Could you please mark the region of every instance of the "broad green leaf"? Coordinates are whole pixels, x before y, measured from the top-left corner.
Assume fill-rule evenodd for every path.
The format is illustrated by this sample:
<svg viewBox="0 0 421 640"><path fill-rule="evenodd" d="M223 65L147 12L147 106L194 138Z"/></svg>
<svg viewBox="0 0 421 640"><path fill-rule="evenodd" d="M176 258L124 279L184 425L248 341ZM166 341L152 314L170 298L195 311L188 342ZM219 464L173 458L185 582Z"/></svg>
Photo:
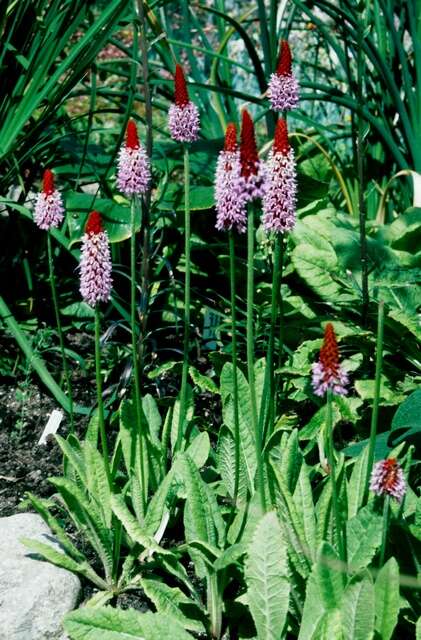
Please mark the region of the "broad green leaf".
<svg viewBox="0 0 421 640"><path fill-rule="evenodd" d="M219 432L217 451L217 466L223 482L228 493L232 498L234 494L235 478L235 442L230 430L224 424ZM246 498L248 489L247 478L244 465L240 454L238 499L243 502Z"/></svg>
<svg viewBox="0 0 421 640"><path fill-rule="evenodd" d="M141 614L132 609L123 610L106 606L94 609L90 608L81 608L65 616L64 623L64 628L72 640L115 640L162 640L170 634L171 640L192 640L192 636L184 630L177 620L170 616L162 613L147 613Z"/></svg>
<svg viewBox="0 0 421 640"><path fill-rule="evenodd" d="M256 627L259 640L277 640L283 637L283 632L289 607L290 587L288 576L288 567L286 545L278 519L275 512L266 513L258 524L251 542L247 550L248 556L245 568L245 579L248 587L247 598Z"/></svg>
<svg viewBox="0 0 421 640"><path fill-rule="evenodd" d="M111 497L111 505L114 513L124 526L125 530L132 540L143 547L150 554L154 553L169 554L170 552L157 544L153 537L149 535L130 512L126 505L125 501L122 495L113 494Z"/></svg>
<svg viewBox="0 0 421 640"><path fill-rule="evenodd" d="M193 186L190 190L190 209L191 211L211 209L214 205L214 186ZM158 207L160 210L169 211L184 211L185 207L184 200L184 190L179 184L173 183L167 189L165 193L165 197L159 202Z"/></svg>
<svg viewBox="0 0 421 640"><path fill-rule="evenodd" d="M92 498L96 500L99 509L102 513L104 522L109 529L111 526L111 521L112 513L110 504L111 494L110 488L105 469L104 461L102 456L97 449L91 442L87 440L83 444L83 448L87 478L87 488Z"/></svg>
<svg viewBox="0 0 421 640"><path fill-rule="evenodd" d="M375 629L382 640L390 640L397 623L400 606L399 583L399 567L394 557L391 557L378 573L375 584Z"/></svg>
<svg viewBox="0 0 421 640"><path fill-rule="evenodd" d="M168 614L175 619L179 621L183 628L193 631L204 633L204 625L198 618L197 614L200 614L195 603L189 598L177 587L173 588L170 587L160 580L143 579L139 582L145 593L155 606L158 613L163 613ZM183 608L189 615L189 617L181 611ZM190 615L196 613L196 619Z"/></svg>
<svg viewBox="0 0 421 640"><path fill-rule="evenodd" d="M202 468L205 464L209 456L210 450L210 442L208 433L205 430L195 437L191 443L186 450L185 455L189 456L194 463L198 469Z"/></svg>
<svg viewBox="0 0 421 640"><path fill-rule="evenodd" d="M340 613L336 608L325 612L322 617L318 622L317 626L313 635L313 640L344 640L342 629Z"/></svg>
<svg viewBox="0 0 421 640"><path fill-rule="evenodd" d="M159 438L162 425L162 420L157 404L155 400L151 394L146 394L142 399L142 406L143 412L146 418L148 426L148 432L150 435L152 442L160 446L160 442Z"/></svg>
<svg viewBox="0 0 421 640"><path fill-rule="evenodd" d="M195 385L197 385L201 391L205 392L209 392L213 394L219 394L219 390L217 386L213 380L208 376L201 374L195 367L191 366L189 368L189 373Z"/></svg>
<svg viewBox="0 0 421 640"><path fill-rule="evenodd" d="M332 485L327 477L325 483L316 505L316 544L319 545L324 541L333 542L332 519Z"/></svg>
<svg viewBox="0 0 421 640"><path fill-rule="evenodd" d="M297 512L301 517L303 525L304 532L307 550L311 561L315 561L316 549L316 528L315 509L313 501L311 484L309 477L309 470L304 460L301 466L297 484L293 496L294 502L296 506Z"/></svg>
<svg viewBox="0 0 421 640"><path fill-rule="evenodd" d="M419 436L421 432L421 423L420 419L421 409L421 389L417 389L399 406L393 418L391 428L391 438L394 445L411 437Z"/></svg>
<svg viewBox="0 0 421 640"><path fill-rule="evenodd" d="M382 517L372 512L369 507L365 507L359 511L357 515L346 522L346 534L348 554L348 560L350 571L355 572L368 566L380 546L382 537Z"/></svg>
<svg viewBox="0 0 421 640"><path fill-rule="evenodd" d="M58 490L67 507L68 514L74 522L79 530L85 535L94 549L101 559L107 579L111 577L113 562L113 532L106 525L96 504L86 496L78 486L73 482L65 478L51 478L50 481Z"/></svg>
<svg viewBox="0 0 421 640"><path fill-rule="evenodd" d="M239 559L243 556L246 551L246 546L242 543L230 545L215 561L214 566L214 571L219 571L224 569L232 564L237 563Z"/></svg>
<svg viewBox="0 0 421 640"><path fill-rule="evenodd" d="M298 430L294 429L288 436L284 433L284 442L281 443L282 449L282 454L279 472L285 480L290 492L293 493L298 479L303 458L301 451L298 445Z"/></svg>
<svg viewBox="0 0 421 640"><path fill-rule="evenodd" d="M366 480L367 472L368 447L365 447L361 452L354 463L351 475L348 484L348 519L350 519L357 515L358 512L363 500Z"/></svg>
<svg viewBox="0 0 421 640"><path fill-rule="evenodd" d="M43 557L48 561L57 566L65 569L74 573L77 573L85 577L96 585L100 589L107 590L107 584L90 566L86 560L82 562L77 562L67 555L55 549L50 545L28 538L21 538L20 540L27 548Z"/></svg>
<svg viewBox="0 0 421 640"><path fill-rule="evenodd" d="M344 591L341 609L342 627L342 632L344 640L372 640L374 632L374 587L372 579L368 571L361 574L353 576Z"/></svg>
<svg viewBox="0 0 421 640"><path fill-rule="evenodd" d="M291 256L291 260L295 268L302 279L323 298L330 300L337 298L340 290L338 285L333 277L336 273L338 268L336 255L332 247L329 251L323 250L319 250L310 244L300 244L294 248Z"/></svg>
<svg viewBox="0 0 421 640"><path fill-rule="evenodd" d="M81 240L89 212L94 208L100 211L105 230L107 231L109 239L111 243L122 241L131 237L130 210L129 206L120 204L110 199L100 198L94 199L91 194L73 192L66 197L66 206L70 235L70 246ZM140 214L137 210L136 219L136 224L137 230L140 226ZM92 206L95 200L95 207Z"/></svg>

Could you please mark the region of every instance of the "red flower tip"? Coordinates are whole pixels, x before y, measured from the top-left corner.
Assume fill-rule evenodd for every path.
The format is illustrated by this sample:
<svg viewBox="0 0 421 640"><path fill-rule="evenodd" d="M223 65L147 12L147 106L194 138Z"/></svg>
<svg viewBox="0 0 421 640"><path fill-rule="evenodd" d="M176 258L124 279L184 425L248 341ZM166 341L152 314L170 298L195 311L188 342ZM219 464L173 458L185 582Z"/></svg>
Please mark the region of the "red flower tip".
<svg viewBox="0 0 421 640"><path fill-rule="evenodd" d="M319 361L323 367L324 370L327 375L337 375L339 368L339 352L335 332L332 324L328 323L325 328L323 345L320 351Z"/></svg>
<svg viewBox="0 0 421 640"><path fill-rule="evenodd" d="M258 154L256 142L253 122L250 115L247 110L243 110L242 115L241 140L240 145L241 175L247 178L251 175L256 175L258 172Z"/></svg>
<svg viewBox="0 0 421 640"><path fill-rule="evenodd" d="M292 71L292 57L290 48L288 42L285 40L281 40L280 48L277 66L276 70L276 74L279 76L291 75Z"/></svg>
<svg viewBox="0 0 421 640"><path fill-rule="evenodd" d="M189 102L189 97L186 84L184 73L182 68L180 64L177 64L176 66L174 82L174 100L176 105L180 107L185 107Z"/></svg>
<svg viewBox="0 0 421 640"><path fill-rule="evenodd" d="M275 131L273 149L275 153L281 153L285 155L289 152L290 146L288 140L288 132L287 125L286 121L282 118L280 118L277 123Z"/></svg>
<svg viewBox="0 0 421 640"><path fill-rule="evenodd" d="M226 129L225 136L224 151L231 152L236 151L238 146L237 143L237 132L236 127L234 123L229 123Z"/></svg>
<svg viewBox="0 0 421 640"><path fill-rule="evenodd" d="M52 171L48 169L47 168L44 172L43 177L43 191L45 195L49 195L53 193L55 189L54 186L54 176Z"/></svg>
<svg viewBox="0 0 421 640"><path fill-rule="evenodd" d="M134 120L130 119L127 125L126 134L126 147L132 149L136 149L140 146L136 124Z"/></svg>
<svg viewBox="0 0 421 640"><path fill-rule="evenodd" d="M101 216L98 211L92 211L89 216L85 229L86 233L96 235L102 232L103 228Z"/></svg>

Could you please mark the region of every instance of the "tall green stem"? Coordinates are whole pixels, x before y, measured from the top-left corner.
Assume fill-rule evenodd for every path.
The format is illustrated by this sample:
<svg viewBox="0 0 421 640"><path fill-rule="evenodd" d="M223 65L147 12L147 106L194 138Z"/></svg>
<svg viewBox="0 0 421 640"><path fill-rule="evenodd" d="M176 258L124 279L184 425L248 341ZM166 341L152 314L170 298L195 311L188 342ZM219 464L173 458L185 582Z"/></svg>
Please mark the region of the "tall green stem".
<svg viewBox="0 0 421 640"><path fill-rule="evenodd" d="M222 627L222 604L218 586L218 576L217 572L211 572L208 574L207 587L207 605L211 626L211 635L213 639L218 640L220 639Z"/></svg>
<svg viewBox="0 0 421 640"><path fill-rule="evenodd" d="M191 233L190 224L190 173L189 150L187 145L184 146L184 180L185 214L185 279L184 312L184 333L183 356L182 379L180 397L180 407L179 420L176 450L180 450L183 436L186 412L187 386L189 350L190 316L190 280L191 270L190 247L190 237Z"/></svg>
<svg viewBox="0 0 421 640"><path fill-rule="evenodd" d="M52 244L50 232L47 232L48 261L49 267L49 275L52 298L59 341L64 374L69 402L70 428L72 433L74 430L74 420L73 401L69 370L65 350L64 340L60 316L57 292L52 248Z"/></svg>
<svg viewBox="0 0 421 640"><path fill-rule="evenodd" d="M281 234L276 234L275 239L272 281L271 316L270 327L267 351L264 384L259 417L260 431L269 438L273 430L273 423L275 415L275 394L274 361L275 333L279 308L281 277L281 267L283 240ZM263 437L263 442L265 441L265 437Z"/></svg>
<svg viewBox="0 0 421 640"><path fill-rule="evenodd" d="M141 200L133 195L131 203L131 239L130 243L131 257L131 326L132 348L133 373L134 383L134 402L139 441L140 476L142 489L142 503L143 509L145 509L147 498L147 489L145 479L142 424L140 381L139 362L139 356L137 344L137 316L136 291L137 287L136 268L136 210L138 203L141 208Z"/></svg>
<svg viewBox="0 0 421 640"><path fill-rule="evenodd" d="M375 380L373 404L371 422L366 475L364 497L364 501L367 500L370 477L373 465L377 431L379 405L380 399L383 350L384 320L384 301L380 300L378 307L377 339L376 342L376 357Z"/></svg>
<svg viewBox="0 0 421 640"><path fill-rule="evenodd" d="M229 230L229 237L230 274L231 308L232 336L232 354L233 376L233 403L234 425L235 457L235 468L234 485L233 506L235 507L238 497L240 466L240 443L239 420L238 393L237 362L237 337L236 314L236 289L235 266L235 243L233 231Z"/></svg>
<svg viewBox="0 0 421 640"><path fill-rule="evenodd" d="M332 502L336 536L338 550L341 561L346 562L346 557L344 545L343 532L339 506L338 494L336 482L336 468L334 451L333 432L332 399L332 394L331 390L327 390L327 413L326 417L327 433L327 446L329 470L332 490Z"/></svg>
<svg viewBox="0 0 421 640"><path fill-rule="evenodd" d="M357 99L359 108L358 117L357 140L357 164L358 186L359 220L360 246L361 274L362 304L362 323L364 327L367 321L369 302L368 277L368 261L366 231L366 204L364 191L365 187L364 154L364 129L365 123L362 116L362 112L364 104L364 98L363 94L364 88L365 60L363 48L364 36L368 13L366 8L364 12L364 18L359 20L358 27L357 71Z"/></svg>
<svg viewBox="0 0 421 640"><path fill-rule="evenodd" d="M259 493L262 510L266 511L266 506L264 482L264 474L262 454L262 440L257 413L257 405L255 385L254 362L254 343L253 320L254 292L254 211L252 203L248 209L248 229L247 234L248 238L247 265L247 356L248 378L250 392L251 408L251 417L252 427L254 434L257 468L257 489Z"/></svg>
<svg viewBox="0 0 421 640"><path fill-rule="evenodd" d="M387 539L389 524L390 500L390 495L387 494L385 497L383 510L382 535L382 539L379 560L379 565L380 569L383 566L385 558L387 543Z"/></svg>
<svg viewBox="0 0 421 640"><path fill-rule="evenodd" d="M95 311L95 360L96 382L97 393L98 415L99 430L100 434L105 470L110 487L111 487L111 476L107 441L105 427L104 411L102 393L101 353L100 346L100 314L98 306L96 304Z"/></svg>

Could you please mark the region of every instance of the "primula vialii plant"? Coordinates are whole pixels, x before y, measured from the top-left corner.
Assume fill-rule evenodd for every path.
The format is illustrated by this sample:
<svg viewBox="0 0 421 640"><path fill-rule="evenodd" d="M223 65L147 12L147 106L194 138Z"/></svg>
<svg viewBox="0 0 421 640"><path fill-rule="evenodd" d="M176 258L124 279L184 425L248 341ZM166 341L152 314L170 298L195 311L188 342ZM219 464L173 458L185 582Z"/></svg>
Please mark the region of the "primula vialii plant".
<svg viewBox="0 0 421 640"><path fill-rule="evenodd" d="M150 168L150 162L145 150L142 146L139 140L136 124L133 120L129 120L127 127L125 141L120 150L118 160L117 184L120 191L128 197L145 194L149 187L151 177Z"/></svg>
<svg viewBox="0 0 421 640"><path fill-rule="evenodd" d="M320 351L319 357L319 361L312 366L312 382L315 394L322 397L329 391L336 395L346 395L347 391L346 386L349 382L347 373L343 369L340 364L339 357L339 350L334 329L332 324L328 323L325 328L323 345Z"/></svg>
<svg viewBox="0 0 421 640"><path fill-rule="evenodd" d="M197 140L200 126L199 111L196 105L190 101L186 84L184 73L181 65L177 64L175 69L174 88L174 102L170 107L168 121L171 136L175 141L189 143Z"/></svg>
<svg viewBox="0 0 421 640"><path fill-rule="evenodd" d="M80 292L83 298L90 306L94 307L101 302L106 302L110 299L112 286L112 280L111 276L112 268L111 258L108 235L103 226L100 213L94 210L89 216L85 229L85 233L82 239L82 244L80 266Z"/></svg>
<svg viewBox="0 0 421 640"><path fill-rule="evenodd" d="M63 220L64 216L64 209L62 197L59 191L55 188L53 172L49 169L45 169L43 177L43 190L38 194L35 206L35 211L34 218L35 222L40 229L48 230L59 226Z"/></svg>
<svg viewBox="0 0 421 640"><path fill-rule="evenodd" d="M298 107L299 97L299 88L297 80L292 71L292 58L289 44L286 40L282 40L276 70L270 77L268 88L268 96L272 109L276 111L289 111Z"/></svg>
<svg viewBox="0 0 421 640"><path fill-rule="evenodd" d="M262 201L263 213L263 225L267 232L285 233L294 227L296 219L296 209L297 187L294 152L289 143L287 125L285 120L280 118L277 123L273 147L270 152L267 164L267 171L266 186Z"/></svg>
<svg viewBox="0 0 421 640"><path fill-rule="evenodd" d="M242 169L240 158L240 151L237 142L237 133L235 124L231 123L227 126L225 137L225 142L223 150L219 154L217 164L215 182L215 203L217 214L216 228L221 231L226 230L233 229L241 233L246 230L247 218L247 211L246 207L247 199L244 189L243 179L241 175Z"/></svg>

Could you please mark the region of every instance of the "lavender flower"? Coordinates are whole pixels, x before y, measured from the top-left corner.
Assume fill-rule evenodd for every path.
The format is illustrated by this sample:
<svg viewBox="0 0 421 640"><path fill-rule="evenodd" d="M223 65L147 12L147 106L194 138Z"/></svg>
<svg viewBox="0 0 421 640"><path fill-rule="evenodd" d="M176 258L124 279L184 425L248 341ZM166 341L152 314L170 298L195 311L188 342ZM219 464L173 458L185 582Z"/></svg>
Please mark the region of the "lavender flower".
<svg viewBox="0 0 421 640"><path fill-rule="evenodd" d="M111 275L112 267L108 236L106 231L103 229L101 217L97 211L93 211L89 216L84 235L82 239L83 243L82 245L80 267L80 292L84 300L93 307L99 302L107 302L110 298L112 283Z"/></svg>
<svg viewBox="0 0 421 640"><path fill-rule="evenodd" d="M321 397L330 389L335 395L347 395L347 391L345 387L349 382L347 373L342 368L339 362L339 351L334 330L332 324L328 323L325 328L324 339L323 345L320 351L319 361L312 366L312 382L315 394Z"/></svg>
<svg viewBox="0 0 421 640"><path fill-rule="evenodd" d="M170 106L168 123L171 135L173 139L179 142L192 142L198 139L198 135L200 123L199 118L199 112L197 106L191 102L189 98L184 74L181 66L177 63L175 74L175 80L174 103Z"/></svg>
<svg viewBox="0 0 421 640"><path fill-rule="evenodd" d="M64 216L64 208L61 193L54 187L54 176L51 170L45 169L43 177L43 190L37 196L34 215L34 221L40 229L47 230L54 227L58 227L62 221Z"/></svg>
<svg viewBox="0 0 421 640"><path fill-rule="evenodd" d="M253 122L247 110L242 111L242 124L241 131L240 152L242 187L247 200L251 201L257 198L262 198L265 190L265 168L264 163L259 160Z"/></svg>
<svg viewBox="0 0 421 640"><path fill-rule="evenodd" d="M273 149L270 153L267 168L266 189L262 200L263 214L263 223L265 230L283 233L290 230L294 227L296 219L295 211L296 205L296 193L297 189L294 153L288 142L288 134L286 122L282 118L278 120L276 128Z"/></svg>
<svg viewBox="0 0 421 640"><path fill-rule="evenodd" d="M147 192L150 182L151 175L149 159L144 148L140 145L136 125L134 121L130 120L127 127L125 144L121 148L119 154L118 161L117 184L120 191L128 197L135 195L140 195Z"/></svg>
<svg viewBox="0 0 421 640"><path fill-rule="evenodd" d="M399 464L395 458L389 458L378 462L374 465L370 482L370 490L380 496L383 495L389 495L394 498L400 503L406 491L406 485L402 470Z"/></svg>
<svg viewBox="0 0 421 640"><path fill-rule="evenodd" d="M237 134L235 124L229 123L226 130L224 149L220 152L217 163L215 185L215 193L217 216L216 228L221 231L234 228L240 233L245 231L247 218L246 203L246 198L243 187L243 181L241 177L241 171L240 152L237 143Z"/></svg>
<svg viewBox="0 0 421 640"><path fill-rule="evenodd" d="M292 71L292 59L289 45L286 40L282 40L280 50L276 72L271 75L268 85L268 96L273 110L280 111L286 111L291 110L297 107L299 99L299 88L297 80Z"/></svg>

